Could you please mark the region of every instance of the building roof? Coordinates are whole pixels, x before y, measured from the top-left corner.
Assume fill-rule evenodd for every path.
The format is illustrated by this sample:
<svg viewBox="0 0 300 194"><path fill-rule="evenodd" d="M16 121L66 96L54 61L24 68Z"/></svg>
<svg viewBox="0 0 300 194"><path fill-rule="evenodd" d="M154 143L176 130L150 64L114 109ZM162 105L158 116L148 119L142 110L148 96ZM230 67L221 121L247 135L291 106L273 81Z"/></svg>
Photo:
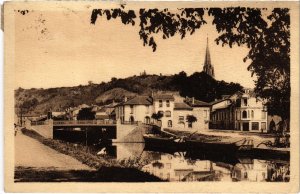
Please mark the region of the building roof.
<svg viewBox="0 0 300 194"><path fill-rule="evenodd" d="M174 96L171 94L157 94L153 96L154 100L173 100L174 102Z"/></svg>
<svg viewBox="0 0 300 194"><path fill-rule="evenodd" d="M174 110L192 110L193 108L187 104L185 103L174 103Z"/></svg>
<svg viewBox="0 0 300 194"><path fill-rule="evenodd" d="M231 99L222 99L214 101L213 101L208 104L213 105L223 101L229 100Z"/></svg>
<svg viewBox="0 0 300 194"><path fill-rule="evenodd" d="M210 107L211 105L209 103L202 101L194 99L193 101L193 99L190 98L186 99L185 103L186 102L189 106L194 107ZM193 102L194 101L194 104Z"/></svg>
<svg viewBox="0 0 300 194"><path fill-rule="evenodd" d="M123 105L152 105L153 101L151 97L147 96L137 96L123 103Z"/></svg>

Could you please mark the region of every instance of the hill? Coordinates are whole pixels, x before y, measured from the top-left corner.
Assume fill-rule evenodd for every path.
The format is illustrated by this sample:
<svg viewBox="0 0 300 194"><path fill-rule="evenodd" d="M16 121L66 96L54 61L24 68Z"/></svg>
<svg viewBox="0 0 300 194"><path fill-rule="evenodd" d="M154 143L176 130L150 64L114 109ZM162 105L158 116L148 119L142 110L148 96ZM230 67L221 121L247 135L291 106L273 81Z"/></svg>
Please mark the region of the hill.
<svg viewBox="0 0 300 194"><path fill-rule="evenodd" d="M65 108L77 106L81 104L105 104L114 100L118 102L125 96L130 96L139 94L150 95L152 91L156 91L160 90L165 91L179 91L180 95L184 96L195 97L196 99L208 102L221 98L221 95L230 95L242 89L242 85L235 83L228 83L224 81L218 81L202 72L201 73L197 72L189 76L184 71L177 74L168 76L162 75L147 75L133 76L122 79L112 78L110 82L98 84L89 83L89 85L81 86L52 88L46 89L40 88L24 89L20 88L15 91L15 107L17 112L20 112L21 107L26 114L45 114L48 110L57 111L64 110Z"/></svg>
<svg viewBox="0 0 300 194"><path fill-rule="evenodd" d="M137 95L137 93L131 92L126 90L122 88L116 88L106 91L102 94L98 96L95 100L96 104L103 104L111 102L113 100L117 101L118 102L123 101L121 100L125 97L124 96L130 97L128 96L133 96Z"/></svg>

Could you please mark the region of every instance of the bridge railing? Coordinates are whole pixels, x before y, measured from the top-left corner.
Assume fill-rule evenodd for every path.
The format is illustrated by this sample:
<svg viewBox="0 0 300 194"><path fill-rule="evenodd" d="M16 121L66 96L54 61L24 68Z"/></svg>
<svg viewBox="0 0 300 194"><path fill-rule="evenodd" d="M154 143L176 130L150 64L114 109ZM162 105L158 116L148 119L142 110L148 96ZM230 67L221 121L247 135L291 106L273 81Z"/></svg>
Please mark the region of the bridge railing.
<svg viewBox="0 0 300 194"><path fill-rule="evenodd" d="M116 121L114 120L66 120L62 121L53 121L53 125L100 125L102 124L107 125L112 124L116 124Z"/></svg>
<svg viewBox="0 0 300 194"><path fill-rule="evenodd" d="M48 125L48 122L46 121L31 121L31 125L33 126L42 125Z"/></svg>

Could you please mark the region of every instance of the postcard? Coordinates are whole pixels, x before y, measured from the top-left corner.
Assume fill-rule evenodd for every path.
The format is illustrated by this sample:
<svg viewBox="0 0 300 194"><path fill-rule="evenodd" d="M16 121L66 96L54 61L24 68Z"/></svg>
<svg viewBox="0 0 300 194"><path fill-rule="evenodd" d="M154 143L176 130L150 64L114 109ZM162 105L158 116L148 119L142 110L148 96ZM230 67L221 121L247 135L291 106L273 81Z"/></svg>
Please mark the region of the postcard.
<svg viewBox="0 0 300 194"><path fill-rule="evenodd" d="M4 67L5 99L5 191L10 192L217 192L271 192L293 193L299 190L299 2L227 2L175 1L171 2L139 1L6 1L3 6L3 20L5 63Z"/></svg>

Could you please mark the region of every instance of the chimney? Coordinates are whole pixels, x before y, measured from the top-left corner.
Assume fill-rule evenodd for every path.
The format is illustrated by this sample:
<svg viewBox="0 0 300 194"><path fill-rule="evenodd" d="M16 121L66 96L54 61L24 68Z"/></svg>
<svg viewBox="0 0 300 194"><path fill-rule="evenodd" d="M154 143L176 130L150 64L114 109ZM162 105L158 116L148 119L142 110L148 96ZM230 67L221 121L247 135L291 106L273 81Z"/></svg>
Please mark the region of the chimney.
<svg viewBox="0 0 300 194"><path fill-rule="evenodd" d="M192 104L196 103L195 102L195 100L193 96L192 98Z"/></svg>
<svg viewBox="0 0 300 194"><path fill-rule="evenodd" d="M153 99L154 95L154 92L152 90L151 92L151 96Z"/></svg>
<svg viewBox="0 0 300 194"><path fill-rule="evenodd" d="M127 98L128 97L124 96L124 102L127 102Z"/></svg>

